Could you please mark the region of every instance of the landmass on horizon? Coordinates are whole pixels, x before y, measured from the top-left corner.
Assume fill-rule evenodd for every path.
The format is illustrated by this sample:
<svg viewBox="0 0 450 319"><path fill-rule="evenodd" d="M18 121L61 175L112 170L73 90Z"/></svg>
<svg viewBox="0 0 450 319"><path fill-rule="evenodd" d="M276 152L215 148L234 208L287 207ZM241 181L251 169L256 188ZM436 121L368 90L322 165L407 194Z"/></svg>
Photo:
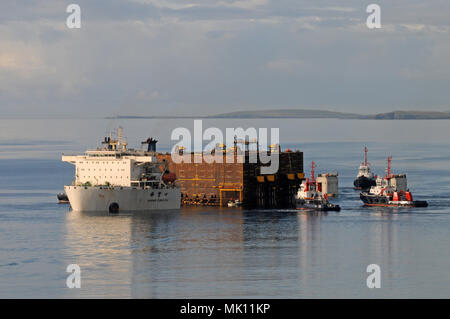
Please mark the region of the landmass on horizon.
<svg viewBox="0 0 450 319"><path fill-rule="evenodd" d="M173 118L205 118L226 119L230 118L237 119L243 119L286 118L300 118L309 119L318 118L341 119L359 119L400 120L423 119L429 120L436 119L450 119L450 111L446 112L438 111L396 111L383 113L369 114L348 113L323 110L301 109L282 109L265 110L243 111L224 113L213 115L198 115L180 116L174 115L150 116L128 115L121 115L106 117L108 119L159 119L164 118L168 119Z"/></svg>

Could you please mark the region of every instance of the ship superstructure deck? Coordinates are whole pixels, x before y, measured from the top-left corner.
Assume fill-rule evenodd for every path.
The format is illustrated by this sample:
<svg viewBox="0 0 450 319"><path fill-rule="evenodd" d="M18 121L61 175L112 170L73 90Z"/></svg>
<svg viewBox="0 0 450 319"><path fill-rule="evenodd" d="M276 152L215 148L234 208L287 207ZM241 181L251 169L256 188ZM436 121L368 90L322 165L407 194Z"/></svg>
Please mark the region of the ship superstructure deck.
<svg viewBox="0 0 450 319"><path fill-rule="evenodd" d="M164 164L159 162L154 146L157 142L151 139L141 144L148 144L148 150L141 150L127 149L127 143L121 139L122 133L120 129L118 139L106 138L102 143L103 147L87 151L82 155L63 155L61 160L75 165L75 177L72 185L65 186L65 190L73 210L80 211L104 211L133 210L176 209L180 207L181 191L172 181L165 179L167 168Z"/></svg>

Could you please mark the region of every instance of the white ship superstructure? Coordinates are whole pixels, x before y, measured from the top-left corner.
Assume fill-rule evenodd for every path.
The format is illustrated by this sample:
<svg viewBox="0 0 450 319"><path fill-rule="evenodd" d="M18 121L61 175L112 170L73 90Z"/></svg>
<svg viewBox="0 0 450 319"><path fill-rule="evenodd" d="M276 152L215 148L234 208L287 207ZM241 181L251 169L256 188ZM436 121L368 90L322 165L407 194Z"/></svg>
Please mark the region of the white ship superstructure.
<svg viewBox="0 0 450 319"><path fill-rule="evenodd" d="M369 166L365 164L361 164L358 171L357 178L361 177L365 177L369 179L370 179L374 178L374 174L371 171L370 166Z"/></svg>
<svg viewBox="0 0 450 319"><path fill-rule="evenodd" d="M63 155L61 160L75 165L75 179L71 186L65 186L65 190L73 211L105 211L116 212L120 209L128 211L145 210L180 209L181 195L180 188L175 186L173 179L164 178L167 168L157 159L155 147L156 141L151 138L141 144L148 146L147 150L141 150L127 149L127 144L122 138L122 131L119 127L117 140L107 136L102 143L104 147L86 151L84 155Z"/></svg>
<svg viewBox="0 0 450 319"><path fill-rule="evenodd" d="M360 165L357 176L354 182L355 189L361 189L363 190L368 189L376 184L375 180L376 178L372 172L371 171L370 164L368 163L367 156L367 151L368 153L367 147L364 147L364 162Z"/></svg>
<svg viewBox="0 0 450 319"><path fill-rule="evenodd" d="M374 174L371 171L370 164L368 163L367 156L367 151L368 153L367 147L364 147L364 161L360 166L358 171L357 178L361 177L365 177L369 179L373 179L374 178Z"/></svg>

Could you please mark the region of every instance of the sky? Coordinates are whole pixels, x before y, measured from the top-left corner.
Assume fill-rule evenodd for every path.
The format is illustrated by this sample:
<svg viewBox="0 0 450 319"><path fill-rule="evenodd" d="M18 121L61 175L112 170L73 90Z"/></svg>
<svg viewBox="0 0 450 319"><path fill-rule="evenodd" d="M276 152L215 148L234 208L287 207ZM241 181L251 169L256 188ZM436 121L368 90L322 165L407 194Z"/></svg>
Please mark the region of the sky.
<svg viewBox="0 0 450 319"><path fill-rule="evenodd" d="M0 0L0 111L3 118L98 117L121 115L209 115L234 111L296 108L329 110L370 114L398 110L450 110L450 0L371 0L192 0ZM81 29L68 29L66 8L71 2L81 6ZM371 2L381 6L381 29L368 29L366 8Z"/></svg>

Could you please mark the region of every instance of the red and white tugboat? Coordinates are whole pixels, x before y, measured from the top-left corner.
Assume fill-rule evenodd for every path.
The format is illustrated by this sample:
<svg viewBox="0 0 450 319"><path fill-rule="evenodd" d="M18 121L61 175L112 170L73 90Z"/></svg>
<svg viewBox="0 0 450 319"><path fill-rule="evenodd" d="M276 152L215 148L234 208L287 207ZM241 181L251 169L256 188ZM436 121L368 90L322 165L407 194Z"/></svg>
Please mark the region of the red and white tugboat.
<svg viewBox="0 0 450 319"><path fill-rule="evenodd" d="M387 158L388 165L385 177L378 177L376 180L376 185L371 187L369 191L360 193L360 199L364 202L364 206L399 207L397 206L414 207L427 207L428 203L425 201L414 201L411 193L407 187L406 174L395 174L391 173L391 162L392 158L391 156Z"/></svg>
<svg viewBox="0 0 450 319"><path fill-rule="evenodd" d="M322 190L318 188L320 188L320 184L317 184L314 174L315 163L312 161L311 179L308 178L302 182L296 196L296 209L301 210L307 210L330 211L340 211L340 206L328 202L327 194L322 194Z"/></svg>

